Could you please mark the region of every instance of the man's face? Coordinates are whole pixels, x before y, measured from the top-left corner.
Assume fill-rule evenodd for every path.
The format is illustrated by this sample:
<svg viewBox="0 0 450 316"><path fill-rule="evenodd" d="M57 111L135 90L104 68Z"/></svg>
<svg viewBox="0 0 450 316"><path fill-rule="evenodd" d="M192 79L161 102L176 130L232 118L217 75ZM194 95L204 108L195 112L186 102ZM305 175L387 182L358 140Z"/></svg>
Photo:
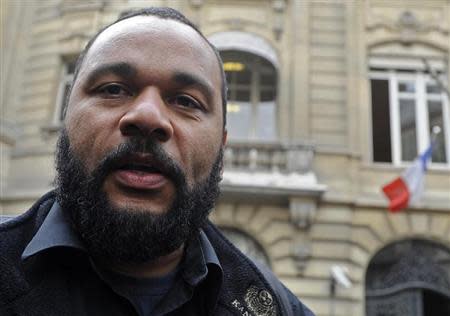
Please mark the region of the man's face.
<svg viewBox="0 0 450 316"><path fill-rule="evenodd" d="M94 171L110 152L132 139L143 144L140 152L131 154L116 161L103 180L102 189L111 205L119 208L161 214L167 211L175 199L177 191L176 182L168 169L144 149L148 140L159 144L162 151L176 163L184 174L187 187L192 189L197 184L207 179L226 138L223 127L221 96L221 78L218 63L213 51L204 40L190 27L175 21L146 16L137 16L117 23L100 34L87 53L70 97L66 119L67 134L71 149L84 166L88 174Z"/></svg>
<svg viewBox="0 0 450 316"><path fill-rule="evenodd" d="M177 249L202 227L218 195L222 160L222 149L226 136L223 128L220 71L215 54L205 41L191 28L178 22L146 16L138 16L118 22L101 33L88 51L73 87L66 115L65 127L59 138L56 157L57 176L56 180L58 201L66 213L91 256L104 262L141 263L169 254Z"/></svg>

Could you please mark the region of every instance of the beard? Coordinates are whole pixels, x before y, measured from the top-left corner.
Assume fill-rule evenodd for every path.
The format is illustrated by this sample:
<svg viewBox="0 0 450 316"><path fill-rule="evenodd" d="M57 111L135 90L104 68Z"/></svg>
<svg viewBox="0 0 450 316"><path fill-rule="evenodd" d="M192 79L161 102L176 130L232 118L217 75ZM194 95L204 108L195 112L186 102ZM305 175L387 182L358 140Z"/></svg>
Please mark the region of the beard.
<svg viewBox="0 0 450 316"><path fill-rule="evenodd" d="M56 154L56 197L63 211L70 219L72 226L86 248L90 256L96 260L107 262L137 264L150 261L171 253L193 238L204 225L220 193L219 186L221 175L223 152L222 147L214 163L210 174L206 180L195 184L189 189L184 173L177 163L164 151L158 142L140 137L131 138L106 155L89 174L83 162L71 148L67 131L63 129L58 140ZM107 176L118 167L118 162L125 157L137 153L150 154L165 176L172 181L176 189L173 201L167 210L160 212L151 209L120 207L112 204L102 187Z"/></svg>

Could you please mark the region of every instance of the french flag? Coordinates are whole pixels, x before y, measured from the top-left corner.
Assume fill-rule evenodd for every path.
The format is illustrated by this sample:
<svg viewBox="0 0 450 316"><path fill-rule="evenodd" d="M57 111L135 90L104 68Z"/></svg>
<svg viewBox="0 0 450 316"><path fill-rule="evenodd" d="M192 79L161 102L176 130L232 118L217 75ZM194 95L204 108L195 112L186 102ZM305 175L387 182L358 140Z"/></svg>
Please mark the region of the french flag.
<svg viewBox="0 0 450 316"><path fill-rule="evenodd" d="M392 212L397 212L416 202L420 199L424 189L424 178L427 165L431 158L433 147L433 141L428 148L418 157L415 160L412 165L403 172L402 175L383 187L382 190L389 200L389 210Z"/></svg>

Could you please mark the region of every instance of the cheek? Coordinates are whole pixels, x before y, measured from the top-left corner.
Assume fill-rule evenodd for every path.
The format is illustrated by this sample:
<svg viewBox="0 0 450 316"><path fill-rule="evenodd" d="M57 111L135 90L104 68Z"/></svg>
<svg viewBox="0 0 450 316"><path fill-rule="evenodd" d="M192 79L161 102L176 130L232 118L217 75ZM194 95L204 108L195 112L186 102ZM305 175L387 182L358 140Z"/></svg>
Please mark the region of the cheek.
<svg viewBox="0 0 450 316"><path fill-rule="evenodd" d="M95 168L99 160L103 157L105 148L107 148L111 138L114 133L111 128L112 122L102 115L91 111L73 111L66 121L66 126L71 144L72 149L85 164L87 169L90 171Z"/></svg>
<svg viewBox="0 0 450 316"><path fill-rule="evenodd" d="M222 143L222 133L215 130L217 126L210 126L212 127L202 129L197 131L187 131L183 134L186 137L180 138L179 143L180 153L182 161L186 168L185 169L188 177L188 181L198 183L198 182L206 179L210 174L213 164L216 160L218 154Z"/></svg>
<svg viewBox="0 0 450 316"><path fill-rule="evenodd" d="M77 154L83 156L82 159L85 156L87 148L91 147L94 140L90 134L91 130L88 123L84 118L83 115L75 115L77 114L71 116L69 120L66 121L66 126L70 140L71 144L73 150L75 150Z"/></svg>

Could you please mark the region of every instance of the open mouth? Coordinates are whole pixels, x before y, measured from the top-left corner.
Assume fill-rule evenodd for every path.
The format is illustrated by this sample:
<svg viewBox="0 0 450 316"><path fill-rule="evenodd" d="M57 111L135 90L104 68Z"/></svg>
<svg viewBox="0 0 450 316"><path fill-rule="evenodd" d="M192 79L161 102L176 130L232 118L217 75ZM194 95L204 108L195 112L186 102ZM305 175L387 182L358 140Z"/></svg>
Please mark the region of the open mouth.
<svg viewBox="0 0 450 316"><path fill-rule="evenodd" d="M141 154L138 153L129 155L115 162L115 169L121 170L134 171L146 173L156 173L165 174L165 169L162 163L155 159L149 154Z"/></svg>
<svg viewBox="0 0 450 316"><path fill-rule="evenodd" d="M161 173L161 171L157 168L154 166L145 164L137 163L128 163L124 165L123 165L118 168L120 170L124 170L137 171L145 173Z"/></svg>
<svg viewBox="0 0 450 316"><path fill-rule="evenodd" d="M118 162L117 167L114 172L115 178L120 186L131 189L142 190L150 190L161 189L167 182L168 178L166 174L158 163L152 160L152 157L148 155L132 155L134 156L129 156Z"/></svg>

